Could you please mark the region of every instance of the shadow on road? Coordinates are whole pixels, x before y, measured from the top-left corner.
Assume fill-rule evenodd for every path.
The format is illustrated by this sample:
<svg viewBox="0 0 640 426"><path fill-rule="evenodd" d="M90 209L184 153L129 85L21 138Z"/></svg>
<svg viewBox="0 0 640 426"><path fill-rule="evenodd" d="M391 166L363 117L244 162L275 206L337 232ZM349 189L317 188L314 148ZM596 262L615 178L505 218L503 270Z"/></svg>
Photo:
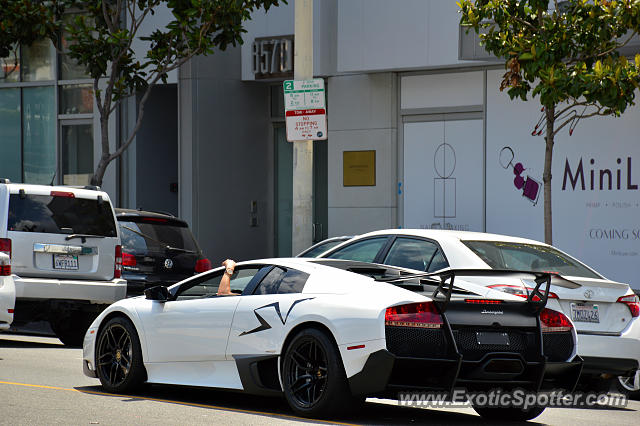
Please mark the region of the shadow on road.
<svg viewBox="0 0 640 426"><path fill-rule="evenodd" d="M277 420L297 420L312 423L330 423L337 422L353 424L380 425L413 424L446 425L453 424L502 424L494 421L487 421L476 415L445 410L402 407L396 405L374 402L366 402L357 413L349 416L328 420L303 419L294 415L283 398L270 398L243 394L235 392L214 390L203 388L157 385L148 386L142 391L134 395L110 394L105 393L100 386L94 386L74 387L78 391L103 397L118 398L124 403L145 400L169 404L178 404L196 407L247 413L268 417ZM521 423L534 426L541 424L533 422Z"/></svg>
<svg viewBox="0 0 640 426"><path fill-rule="evenodd" d="M28 340L22 340L16 335L12 335L8 334L4 335L0 334L0 348L27 348L50 349L73 349L64 346L57 338L44 338L38 341Z"/></svg>

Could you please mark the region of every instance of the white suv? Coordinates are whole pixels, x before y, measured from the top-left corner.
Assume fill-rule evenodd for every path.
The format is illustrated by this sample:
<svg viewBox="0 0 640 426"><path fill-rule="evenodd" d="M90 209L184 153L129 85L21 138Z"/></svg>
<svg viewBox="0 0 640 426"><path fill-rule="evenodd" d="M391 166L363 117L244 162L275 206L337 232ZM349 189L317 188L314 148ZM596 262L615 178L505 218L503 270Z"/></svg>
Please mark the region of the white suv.
<svg viewBox="0 0 640 426"><path fill-rule="evenodd" d="M126 296L126 281L121 278L121 251L119 230L108 194L94 187L90 188L20 184L1 179L0 184L0 246L8 248L15 281L16 297L14 325L18 327L32 321L47 320L58 337L63 343L74 346L81 345L85 331L94 318L108 305Z"/></svg>

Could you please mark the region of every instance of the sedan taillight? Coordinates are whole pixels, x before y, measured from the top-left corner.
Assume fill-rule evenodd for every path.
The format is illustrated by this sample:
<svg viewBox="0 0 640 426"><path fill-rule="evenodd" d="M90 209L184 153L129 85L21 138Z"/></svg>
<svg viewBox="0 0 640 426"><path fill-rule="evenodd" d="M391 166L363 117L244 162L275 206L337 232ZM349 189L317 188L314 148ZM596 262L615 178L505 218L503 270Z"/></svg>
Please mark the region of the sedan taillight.
<svg viewBox="0 0 640 426"><path fill-rule="evenodd" d="M631 313L632 317L640 317L640 300L636 294L630 294L632 295L623 296L617 299L617 302L621 303L626 304L629 309Z"/></svg>
<svg viewBox="0 0 640 426"><path fill-rule="evenodd" d="M413 327L418 328L440 328L443 323L442 317L433 302L421 302L390 307L386 309L385 318L385 326Z"/></svg>
<svg viewBox="0 0 640 426"><path fill-rule="evenodd" d="M567 316L560 312L551 309L545 308L540 314L540 320L543 333L559 332L563 332L570 331L573 327L573 325Z"/></svg>
<svg viewBox="0 0 640 426"><path fill-rule="evenodd" d="M115 257L114 274L114 278L121 278L122 274L122 260L123 262L122 253L122 249L121 245L116 245L115 248Z"/></svg>

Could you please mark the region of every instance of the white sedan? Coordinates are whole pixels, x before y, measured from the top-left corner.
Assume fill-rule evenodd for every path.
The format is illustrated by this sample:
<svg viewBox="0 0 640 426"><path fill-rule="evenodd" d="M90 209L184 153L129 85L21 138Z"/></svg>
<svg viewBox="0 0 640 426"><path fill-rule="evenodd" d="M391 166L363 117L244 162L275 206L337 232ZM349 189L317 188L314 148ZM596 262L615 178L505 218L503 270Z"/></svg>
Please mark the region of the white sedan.
<svg viewBox="0 0 640 426"><path fill-rule="evenodd" d="M0 331L8 329L12 322L14 316L15 294L15 287L13 278L11 274L11 266L10 257L0 250Z"/></svg>
<svg viewBox="0 0 640 426"><path fill-rule="evenodd" d="M455 274L474 273L466 270L431 277L400 276L407 270L358 262L295 258L240 262L232 273L230 288L237 296L216 295L223 272L221 267L195 276L170 287L156 287L146 290L146 296L121 300L108 307L91 325L84 339L83 370L86 375L99 378L104 389L110 392L132 392L145 382L235 389L258 395L283 395L296 414L306 416L331 416L371 395L397 397L399 391L501 388L505 389L524 388L532 391L561 387L572 389L579 376L582 361L575 355L576 337L572 322L563 314L545 307L546 300L524 299L474 284L454 283ZM530 419L540 414L545 407L476 408L481 415L491 418ZM550 274L504 273L535 280L538 289L550 282Z"/></svg>
<svg viewBox="0 0 640 426"><path fill-rule="evenodd" d="M608 386L612 378L618 375L618 386L629 391L640 390L640 305L638 297L628 285L608 280L596 271L567 254L551 246L532 240L493 234L445 230L391 229L372 232L358 236L320 255L327 258L356 260L403 267L421 271L436 271L444 268L513 269L533 271L548 271L554 273L548 306L564 313L574 321L579 336L577 353L584 358L583 382L588 386ZM532 284L531 280L511 279L504 277L483 277L471 281L526 298Z"/></svg>

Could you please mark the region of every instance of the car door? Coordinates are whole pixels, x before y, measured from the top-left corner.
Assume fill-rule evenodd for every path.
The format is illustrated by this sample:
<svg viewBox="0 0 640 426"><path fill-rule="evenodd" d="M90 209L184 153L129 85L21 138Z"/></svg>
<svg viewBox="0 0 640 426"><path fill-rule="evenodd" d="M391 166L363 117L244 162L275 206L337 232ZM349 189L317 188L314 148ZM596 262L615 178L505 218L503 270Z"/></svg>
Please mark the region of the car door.
<svg viewBox="0 0 640 426"><path fill-rule="evenodd" d="M227 351L227 358L232 360L233 356L244 355L263 355L276 354L283 342L287 328L287 323L295 309L304 309L303 304L314 298L301 294L309 274L295 269L278 266L272 266L263 278L249 294L242 296L236 311L231 329Z"/></svg>
<svg viewBox="0 0 640 426"><path fill-rule="evenodd" d="M145 332L147 348L146 362L180 362L225 360L225 352L230 329L235 311L241 297L237 296L216 296L223 270L218 270L208 274L204 274L182 284L176 292L173 300L165 302L149 301L144 308L138 310ZM244 266L237 268L231 279L232 292L240 293L251 281L262 266Z"/></svg>

